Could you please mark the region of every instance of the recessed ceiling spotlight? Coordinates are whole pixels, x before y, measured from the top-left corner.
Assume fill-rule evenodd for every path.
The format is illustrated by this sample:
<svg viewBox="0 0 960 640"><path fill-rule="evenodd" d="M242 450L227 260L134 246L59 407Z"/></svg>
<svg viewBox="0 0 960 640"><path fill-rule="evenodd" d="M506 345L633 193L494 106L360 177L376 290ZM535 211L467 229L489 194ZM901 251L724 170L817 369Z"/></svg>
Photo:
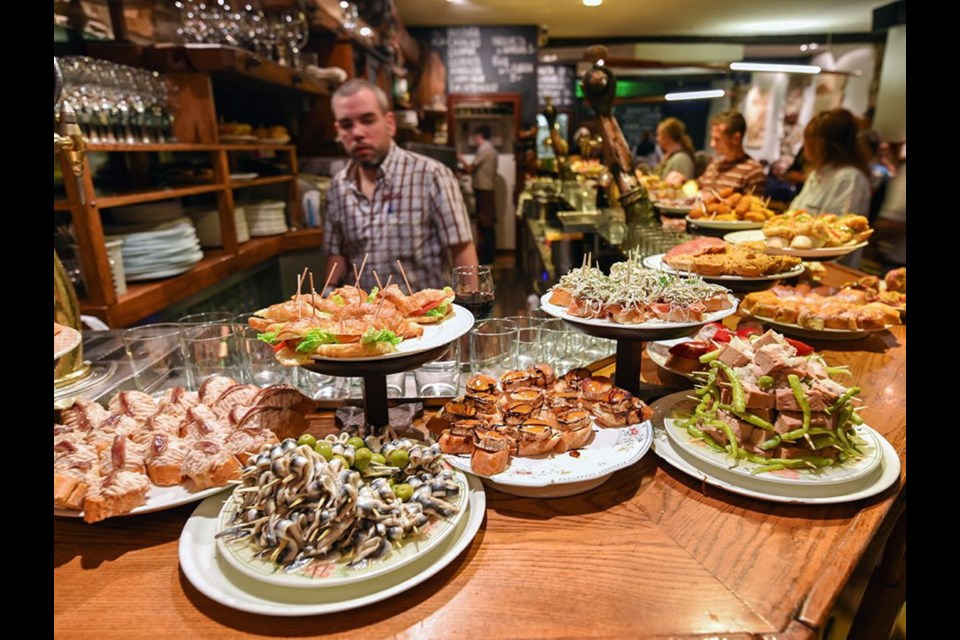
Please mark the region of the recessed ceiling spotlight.
<svg viewBox="0 0 960 640"><path fill-rule="evenodd" d="M602 0L582 0L582 1L585 6L592 7L599 6L602 4Z"/></svg>
<svg viewBox="0 0 960 640"><path fill-rule="evenodd" d="M371 29L369 27L363 26L359 31L360 35L364 37L368 37L369 36L373 33Z"/></svg>
<svg viewBox="0 0 960 640"><path fill-rule="evenodd" d="M545 54L541 57L541 61L545 63L550 63L554 62L558 60L558 55L554 54Z"/></svg>
<svg viewBox="0 0 960 640"><path fill-rule="evenodd" d="M809 49L812 50L816 50L819 48L819 44L815 42L809 44Z"/></svg>
<svg viewBox="0 0 960 640"><path fill-rule="evenodd" d="M349 7L349 3L345 0L341 0L339 3L339 6L344 9L345 9Z"/></svg>
<svg viewBox="0 0 960 640"><path fill-rule="evenodd" d="M605 63L604 64L604 59L598 59L595 63L595 65L599 67L603 67Z"/></svg>
<svg viewBox="0 0 960 640"><path fill-rule="evenodd" d="M808 50L808 45L806 44L801 44L799 48L800 48L800 51L804 52Z"/></svg>

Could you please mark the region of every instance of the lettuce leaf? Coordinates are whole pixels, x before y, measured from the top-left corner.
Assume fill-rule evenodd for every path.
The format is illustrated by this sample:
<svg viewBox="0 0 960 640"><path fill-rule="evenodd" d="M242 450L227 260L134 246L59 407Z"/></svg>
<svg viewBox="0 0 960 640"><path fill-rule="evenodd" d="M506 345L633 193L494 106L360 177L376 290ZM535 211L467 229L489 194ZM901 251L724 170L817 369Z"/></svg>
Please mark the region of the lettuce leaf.
<svg viewBox="0 0 960 640"><path fill-rule="evenodd" d="M369 329L361 338L361 344L370 344L378 342L389 342L395 346L402 342L403 338L398 336L393 332L385 329L377 331L379 330Z"/></svg>
<svg viewBox="0 0 960 640"><path fill-rule="evenodd" d="M449 303L444 303L440 305L429 311L424 314L425 316L444 317L447 313L449 309Z"/></svg>
<svg viewBox="0 0 960 640"><path fill-rule="evenodd" d="M377 294L379 291L379 287L374 287L367 296L366 301L367 303L371 303L375 302Z"/></svg>
<svg viewBox="0 0 960 640"><path fill-rule="evenodd" d="M257 339L261 341L265 342L271 345L276 345L279 341L277 338L276 332L266 332L258 334Z"/></svg>
<svg viewBox="0 0 960 640"><path fill-rule="evenodd" d="M343 298L338 294L339 295L334 295L330 298L336 305L341 306L345 306L345 302Z"/></svg>
<svg viewBox="0 0 960 640"><path fill-rule="evenodd" d="M312 329L307 331L296 348L296 351L303 353L311 353L319 346L327 344L337 344L336 336L321 329Z"/></svg>

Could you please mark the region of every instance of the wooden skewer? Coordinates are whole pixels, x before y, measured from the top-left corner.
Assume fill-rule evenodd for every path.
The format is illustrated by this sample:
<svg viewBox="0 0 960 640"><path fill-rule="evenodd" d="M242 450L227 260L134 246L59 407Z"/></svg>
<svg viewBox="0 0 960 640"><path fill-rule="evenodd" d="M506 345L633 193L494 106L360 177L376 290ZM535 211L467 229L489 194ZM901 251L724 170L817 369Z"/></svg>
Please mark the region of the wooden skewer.
<svg viewBox="0 0 960 640"><path fill-rule="evenodd" d="M359 288L360 279L361 279L369 254L365 254L364 258L359 269L359 272L356 273L356 277L355 288Z"/></svg>
<svg viewBox="0 0 960 640"><path fill-rule="evenodd" d="M324 284L322 291L326 291L327 285L328 287L330 283L339 266L339 262L334 262L333 268L329 272L325 283Z"/></svg>
<svg viewBox="0 0 960 640"><path fill-rule="evenodd" d="M376 321L379 314L386 298L381 296L377 309L374 316L373 321ZM387 282L387 286L389 286L391 282L392 278L392 273L388 278Z"/></svg>
<svg viewBox="0 0 960 640"><path fill-rule="evenodd" d="M408 295L413 295L412 289L409 283L407 276L403 267L399 259L396 262L398 266L403 278L408 290Z"/></svg>
<svg viewBox="0 0 960 640"><path fill-rule="evenodd" d="M297 309L297 317L299 321L301 314L300 301L302 285L303 275L298 275L297 280L298 287L297 292L294 297L294 301Z"/></svg>
<svg viewBox="0 0 960 640"><path fill-rule="evenodd" d="M374 269L373 272L372 272L378 287L379 287L381 292L383 291L383 287L381 281L380 281L376 271Z"/></svg>
<svg viewBox="0 0 960 640"><path fill-rule="evenodd" d="M312 314L315 318L317 314L316 299L316 291L314 285L314 280L313 273L312 270L309 274L311 294L311 300Z"/></svg>

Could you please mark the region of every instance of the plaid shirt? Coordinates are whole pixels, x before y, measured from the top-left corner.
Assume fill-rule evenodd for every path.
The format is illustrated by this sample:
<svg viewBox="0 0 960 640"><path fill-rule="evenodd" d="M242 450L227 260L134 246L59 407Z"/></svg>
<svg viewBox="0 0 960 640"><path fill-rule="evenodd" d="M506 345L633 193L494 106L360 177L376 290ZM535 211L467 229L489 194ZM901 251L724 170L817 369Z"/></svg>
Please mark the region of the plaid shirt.
<svg viewBox="0 0 960 640"><path fill-rule="evenodd" d="M374 269L384 286L391 273L395 284L403 285L403 278L396 265L399 258L414 291L425 288L441 288L451 283L449 247L472 240L471 227L457 180L447 167L431 159L405 150L393 145L378 170L373 198L369 201L359 187L359 167L352 161L334 177L328 195L328 206L324 223L324 249L328 255L345 256L349 270L362 263L365 255L369 255L360 285L369 290L376 284L373 275ZM353 275L339 274L344 282L353 284Z"/></svg>
<svg viewBox="0 0 960 640"><path fill-rule="evenodd" d="M699 179L701 190L711 189L718 190L725 187L731 187L735 192L746 193L752 193L758 196L763 196L766 182L766 176L763 166L757 161L745 155L734 161L726 161L718 157L709 164Z"/></svg>

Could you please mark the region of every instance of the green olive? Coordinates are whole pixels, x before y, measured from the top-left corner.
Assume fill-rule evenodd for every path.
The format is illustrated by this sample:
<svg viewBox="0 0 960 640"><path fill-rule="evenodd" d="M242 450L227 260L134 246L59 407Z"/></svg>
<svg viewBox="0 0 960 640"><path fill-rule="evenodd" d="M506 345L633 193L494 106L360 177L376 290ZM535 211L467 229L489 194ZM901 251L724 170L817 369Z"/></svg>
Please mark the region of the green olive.
<svg viewBox="0 0 960 640"><path fill-rule="evenodd" d="M408 452L402 449L395 449L389 453L388 459L390 466L396 467L402 469L406 467L409 462L409 456Z"/></svg>
<svg viewBox="0 0 960 640"><path fill-rule="evenodd" d="M356 448L354 459L354 468L361 471L367 468L371 461L374 454L367 447L362 447L357 449Z"/></svg>
<svg viewBox="0 0 960 640"><path fill-rule="evenodd" d="M308 433L304 433L299 437L297 441L297 445L300 446L305 445L314 448L317 443L316 437Z"/></svg>
<svg viewBox="0 0 960 640"><path fill-rule="evenodd" d="M333 457L332 445L326 440L322 440L317 442L314 446L314 450L320 455L328 461Z"/></svg>
<svg viewBox="0 0 960 640"><path fill-rule="evenodd" d="M370 462L374 464L385 465L386 463L386 458L380 453L372 453Z"/></svg>
<svg viewBox="0 0 960 640"><path fill-rule="evenodd" d="M409 501L413 494L413 488L410 484L404 483L399 484L394 484L392 488L395 495L402 501Z"/></svg>
<svg viewBox="0 0 960 640"><path fill-rule="evenodd" d="M343 461L344 468L349 469L350 465L347 459L343 455L339 454L332 454L330 461L331 463L334 460L339 459Z"/></svg>
<svg viewBox="0 0 960 640"><path fill-rule="evenodd" d="M362 438L355 436L350 438L346 442L346 444L352 446L355 450L366 446Z"/></svg>

